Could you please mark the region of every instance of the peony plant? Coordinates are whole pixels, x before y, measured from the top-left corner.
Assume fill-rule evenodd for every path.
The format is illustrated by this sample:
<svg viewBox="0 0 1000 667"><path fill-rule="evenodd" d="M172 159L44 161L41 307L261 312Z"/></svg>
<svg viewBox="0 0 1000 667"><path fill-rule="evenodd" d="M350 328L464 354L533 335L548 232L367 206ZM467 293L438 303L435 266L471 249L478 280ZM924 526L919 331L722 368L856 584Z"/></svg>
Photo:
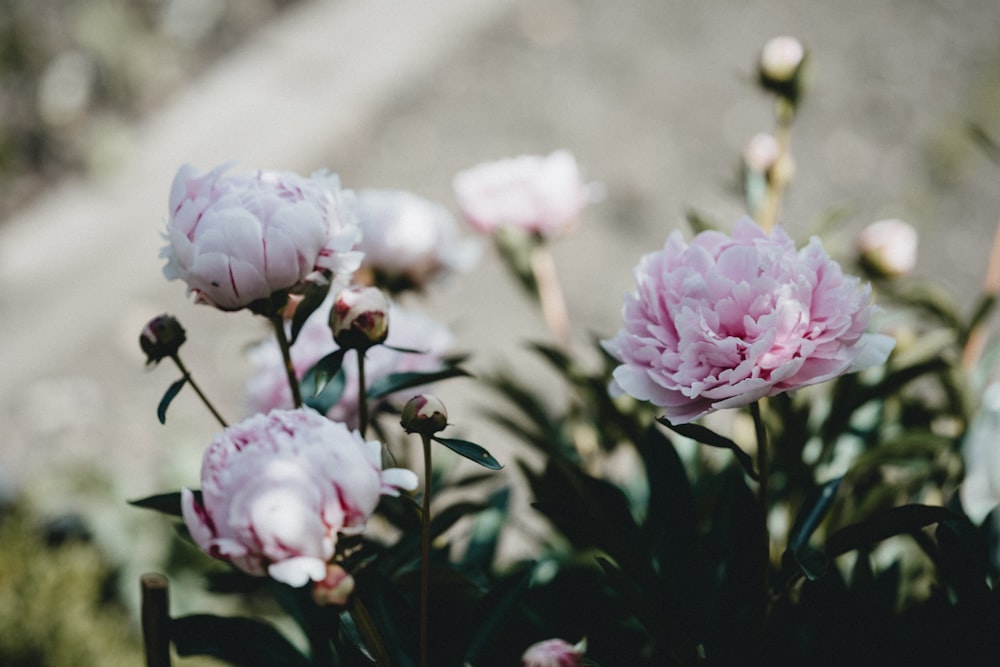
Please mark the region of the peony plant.
<svg viewBox="0 0 1000 667"><path fill-rule="evenodd" d="M199 485L134 501L181 519L183 535L209 557L198 563L214 591L237 594L255 610L282 608L302 640L291 641L272 624L244 617L150 613L149 665L169 664L171 644L179 655L207 654L237 664L344 665L602 665L861 664L907 662L978 665L1000 654L993 629L1000 619L997 501L993 452L997 407L986 324L1000 290L1000 242L993 254L981 300L970 316L934 289L910 283L916 232L884 223L864 231L852 257L838 257L798 221L783 220L781 205L795 174L790 137L804 94L805 45L791 37L767 43L756 65L759 85L774 105L775 127L762 130L742 158L746 217L729 226L692 211L690 241L678 230L638 262L617 333L595 337L592 350L573 337L549 242L578 229L583 211L595 198L569 151L485 163L454 176L455 208L476 231L490 234L512 274L542 309L553 337L529 345L563 384L557 389L537 382L537 368L502 368L477 374L488 390L480 415L504 435L509 468L462 432L483 423L452 419L441 398L422 392L432 383L470 376L452 356L450 332L388 296L417 300L458 264L453 220L443 207L402 191L362 190L357 202L331 178L262 171L227 176L228 164L205 174L183 167L171 192L167 276L185 279L197 299L227 312L247 308L270 319L275 337L251 349L246 418L228 427L178 356L189 336L174 316L155 317L139 336L150 367L169 357L182 374L157 406L160 422L180 389L193 387L224 429L207 440ZM851 275L847 259L869 270L876 288ZM585 637L576 646L558 637ZM437 444L448 456L431 458Z"/></svg>

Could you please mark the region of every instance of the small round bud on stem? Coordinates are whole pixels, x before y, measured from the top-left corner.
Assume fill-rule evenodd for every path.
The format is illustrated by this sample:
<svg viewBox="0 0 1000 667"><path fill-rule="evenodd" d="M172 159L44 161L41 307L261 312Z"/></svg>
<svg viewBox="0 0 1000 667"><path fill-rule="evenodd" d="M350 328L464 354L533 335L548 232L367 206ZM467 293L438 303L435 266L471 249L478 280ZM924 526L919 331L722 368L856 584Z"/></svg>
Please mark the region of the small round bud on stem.
<svg viewBox="0 0 1000 667"><path fill-rule="evenodd" d="M354 349L362 351L384 342L388 335L388 313L390 306L388 299L382 291L373 287L351 287L341 291L337 296L330 314L329 323L335 341L342 349Z"/></svg>
<svg viewBox="0 0 1000 667"><path fill-rule="evenodd" d="M140 346L147 357L147 365L157 363L165 358L175 356L186 339L185 331L175 317L165 314L154 318L147 323L141 332L139 340Z"/></svg>
<svg viewBox="0 0 1000 667"><path fill-rule="evenodd" d="M895 278L909 274L915 267L917 259L918 235L914 227L905 221L894 219L887 219L871 223L859 233L856 244L861 264L866 269L881 278Z"/></svg>
<svg viewBox="0 0 1000 667"><path fill-rule="evenodd" d="M574 646L562 639L554 638L533 644L523 653L521 664L525 667L577 667L582 665L587 646L586 637Z"/></svg>
<svg viewBox="0 0 1000 667"><path fill-rule="evenodd" d="M401 415L401 425L407 433L418 433L425 436L430 436L443 430L447 425L447 412L443 403L433 395L421 394L408 401L403 408Z"/></svg>
<svg viewBox="0 0 1000 667"><path fill-rule="evenodd" d="M773 38L764 44L758 63L759 79L762 86L795 104L801 92L803 67L806 60L806 51L802 43L794 37L783 36Z"/></svg>

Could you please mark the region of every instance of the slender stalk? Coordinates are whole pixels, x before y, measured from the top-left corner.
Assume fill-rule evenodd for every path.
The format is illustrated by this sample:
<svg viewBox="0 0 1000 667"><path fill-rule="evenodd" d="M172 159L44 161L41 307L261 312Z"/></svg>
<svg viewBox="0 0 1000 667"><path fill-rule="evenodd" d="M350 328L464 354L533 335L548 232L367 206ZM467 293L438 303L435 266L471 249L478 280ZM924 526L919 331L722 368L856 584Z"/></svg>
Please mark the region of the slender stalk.
<svg viewBox="0 0 1000 667"><path fill-rule="evenodd" d="M365 436L369 422L369 416L365 367L365 351L358 348L357 352L359 393L358 395L359 425L359 429L363 438Z"/></svg>
<svg viewBox="0 0 1000 667"><path fill-rule="evenodd" d="M769 231L778 221L783 195L791 174L791 125L794 115L794 111L786 100L777 100L775 138L778 145L778 154L768 176L768 187L759 211L757 222L765 231Z"/></svg>
<svg viewBox="0 0 1000 667"><path fill-rule="evenodd" d="M297 378L291 358L290 348L290 344L284 328L284 320L280 315L276 315L269 318L273 326L282 355L283 360L291 391L294 408L302 407L302 401L298 378Z"/></svg>
<svg viewBox="0 0 1000 667"><path fill-rule="evenodd" d="M983 285L984 297L988 298L1000 295L1000 225L999 223L994 236L992 248ZM975 366L981 356L986 339L983 321L975 323L975 327L969 334L963 350L962 361L963 367L970 370Z"/></svg>
<svg viewBox="0 0 1000 667"><path fill-rule="evenodd" d="M754 424L757 446L757 465L759 477L758 486L758 497L763 519L763 529L766 550L764 562L763 580L765 599L769 599L770 595L769 573L770 567L770 536L768 524L769 506L769 483L770 459L767 434L758 400L749 405Z"/></svg>
<svg viewBox="0 0 1000 667"><path fill-rule="evenodd" d="M538 290L538 295L543 315L547 325L560 344L568 345L570 341L570 331L568 315L565 300L556 269L554 258L546 245L542 241L532 249L531 266Z"/></svg>
<svg viewBox="0 0 1000 667"><path fill-rule="evenodd" d="M220 424L223 428L227 428L227 423L194 380L190 372L180 358L177 353L169 356L181 372L187 383L196 393L207 408Z"/></svg>
<svg viewBox="0 0 1000 667"><path fill-rule="evenodd" d="M428 614L429 580L430 536L430 510L432 494L431 449L431 440L429 435L421 434L423 448L424 470L425 481L421 517L422 540L421 545L421 590L420 613L420 667L428 667Z"/></svg>

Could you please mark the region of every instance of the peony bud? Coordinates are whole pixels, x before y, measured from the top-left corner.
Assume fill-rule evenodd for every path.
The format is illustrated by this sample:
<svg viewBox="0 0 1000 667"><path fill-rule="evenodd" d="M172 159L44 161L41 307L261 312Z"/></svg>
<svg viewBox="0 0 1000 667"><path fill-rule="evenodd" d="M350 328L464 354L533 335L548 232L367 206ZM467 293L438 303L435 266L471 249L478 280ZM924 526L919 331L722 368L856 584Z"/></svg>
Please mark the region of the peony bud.
<svg viewBox="0 0 1000 667"><path fill-rule="evenodd" d="M447 412L443 403L435 396L428 394L421 394L413 398L405 404L401 413L401 425L407 433L417 433L428 436L441 431L447 426Z"/></svg>
<svg viewBox="0 0 1000 667"><path fill-rule="evenodd" d="M139 339L141 348L147 357L147 364L156 364L164 358L174 356L186 339L185 331L175 317L165 314L154 318L147 323L143 329Z"/></svg>
<svg viewBox="0 0 1000 667"><path fill-rule="evenodd" d="M858 236L856 245L862 265L877 276L885 278L894 278L909 274L915 267L917 258L918 236L913 226L901 220L895 219L886 219L871 224L864 228Z"/></svg>
<svg viewBox="0 0 1000 667"><path fill-rule="evenodd" d="M801 90L803 68L806 58L805 48L799 40L793 37L783 36L773 38L764 44L758 63L759 77L761 85L765 88L795 103Z"/></svg>
<svg viewBox="0 0 1000 667"><path fill-rule="evenodd" d="M355 579L338 564L327 564L327 577L321 581L314 582L312 590L312 596L315 603L319 606L346 606L350 596L355 588Z"/></svg>
<svg viewBox="0 0 1000 667"><path fill-rule="evenodd" d="M587 646L586 637L575 645L571 645L567 641L560 639L550 639L533 644L522 655L522 667L578 667L583 664L583 658Z"/></svg>
<svg viewBox="0 0 1000 667"><path fill-rule="evenodd" d="M338 294L330 313L329 322L335 342L342 348L364 351L373 346L383 343L388 335L388 313L390 306L389 300L381 290L373 287L351 287L343 290Z"/></svg>

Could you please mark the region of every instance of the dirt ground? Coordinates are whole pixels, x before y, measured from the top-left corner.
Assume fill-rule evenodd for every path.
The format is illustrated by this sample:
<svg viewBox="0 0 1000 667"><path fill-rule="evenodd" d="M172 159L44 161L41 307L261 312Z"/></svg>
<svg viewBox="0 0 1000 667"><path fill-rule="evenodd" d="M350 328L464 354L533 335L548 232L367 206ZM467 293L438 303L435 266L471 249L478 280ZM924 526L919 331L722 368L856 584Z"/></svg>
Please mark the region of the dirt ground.
<svg viewBox="0 0 1000 667"><path fill-rule="evenodd" d="M580 232L553 247L581 348L593 332L606 337L617 329L621 299L639 255L657 249L692 207L729 226L742 213L736 183L738 156L752 134L772 128L769 101L753 84L755 56L766 39L783 33L800 37L810 50L813 77L792 141L798 172L782 215L789 233L803 241L821 218L837 212L840 220L825 237L831 252L848 259L853 234L866 222L897 216L916 224L921 234L920 272L953 292L959 303L971 304L981 281L1000 210L999 168L968 137L969 122L1000 136L1000 7L994 0L848 0L838 3L554 0L485 2L474 10L458 1L425 10L343 1L338 3L302 2L274 28L214 66L153 118L136 125L131 159L99 181L64 183L0 228L2 465L6 488L24 488L54 509L83 508L111 527L105 532L127 553L136 519L122 499L196 483L200 453L215 427L191 395L177 399L166 428L155 422L155 403L177 373L164 367L144 372L136 338L147 318L169 310L189 328L188 363L230 416L240 412L241 347L263 332L249 314L225 315L185 302L182 285L162 283L157 250L170 180L182 160L207 168L232 157L249 167L332 169L349 188L386 187L410 190L453 206L450 185L454 172L486 159L567 148L607 195L589 210ZM487 251L478 270L434 292L422 306L453 326L476 371L514 363L526 377L549 381L521 352L522 342L544 337L539 317ZM440 390L457 425L489 396L474 393L465 379ZM283 100L297 104L293 118L257 116ZM280 68L306 52L326 69ZM500 457L514 452L501 441L490 448Z"/></svg>

